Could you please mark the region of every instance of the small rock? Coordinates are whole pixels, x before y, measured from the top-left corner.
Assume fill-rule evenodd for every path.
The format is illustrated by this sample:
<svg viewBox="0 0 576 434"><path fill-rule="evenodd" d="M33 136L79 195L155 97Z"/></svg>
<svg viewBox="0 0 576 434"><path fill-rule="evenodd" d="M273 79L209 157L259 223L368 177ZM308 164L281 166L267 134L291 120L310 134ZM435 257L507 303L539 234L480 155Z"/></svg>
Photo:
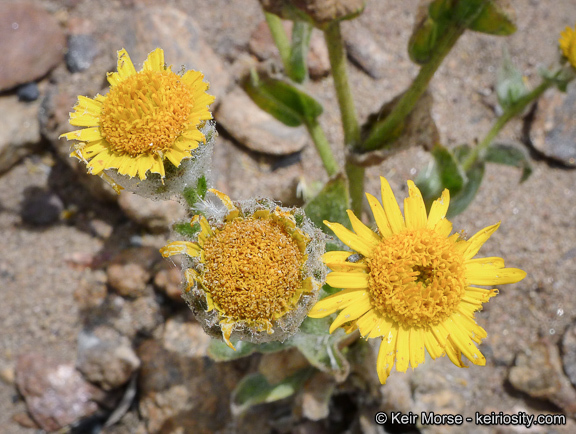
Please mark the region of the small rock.
<svg viewBox="0 0 576 434"><path fill-rule="evenodd" d="M570 380L574 387L576 387L576 324L572 324L566 331L563 337L562 344L562 360L564 371Z"/></svg>
<svg viewBox="0 0 576 434"><path fill-rule="evenodd" d="M161 256L159 252L156 248L143 246L145 247L132 247L124 250L114 257L107 269L107 277L109 285L120 295L128 297L138 297L147 294L149 289L147 285L152 277L152 267L161 260Z"/></svg>
<svg viewBox="0 0 576 434"><path fill-rule="evenodd" d="M185 209L177 202L172 200L166 201L155 201L130 192L123 191L118 198L118 203L120 207L130 219L156 233L168 231L174 222L183 219L187 216Z"/></svg>
<svg viewBox="0 0 576 434"><path fill-rule="evenodd" d="M107 283L107 277L105 271L101 270L95 270L77 283L78 285L73 294L75 300L78 304L81 310L94 308L102 304L106 298L108 291L106 283Z"/></svg>
<svg viewBox="0 0 576 434"><path fill-rule="evenodd" d="M391 56L377 44L369 30L356 20L343 22L342 30L348 57L365 72L374 79L378 79L383 78L386 74L386 69L391 61Z"/></svg>
<svg viewBox="0 0 576 434"><path fill-rule="evenodd" d="M258 370L266 379L271 384L276 384L300 370L310 365L305 357L295 347L287 350L271 353L264 354L261 359L259 365Z"/></svg>
<svg viewBox="0 0 576 434"><path fill-rule="evenodd" d="M307 381L299 392L296 399L297 413L310 421L319 421L329 416L329 406L331 398L335 388L335 382L334 377L322 372L317 372L311 379Z"/></svg>
<svg viewBox="0 0 576 434"><path fill-rule="evenodd" d="M562 362L560 358L559 349L551 343L543 340L535 343L517 356L515 366L511 368L508 378L513 387L535 398L546 399L557 405L570 417L574 418L576 414L576 391L562 370Z"/></svg>
<svg viewBox="0 0 576 434"><path fill-rule="evenodd" d="M552 88L539 99L537 109L530 125L529 136L534 147L548 157L558 160L572 167L576 167L576 86L572 83L565 94Z"/></svg>
<svg viewBox="0 0 576 434"><path fill-rule="evenodd" d="M133 350L129 339L111 327L104 326L93 329L85 329L78 335L78 352L77 367L84 375L86 379L107 391L115 389L127 383L134 372L140 365L140 361Z"/></svg>
<svg viewBox="0 0 576 434"><path fill-rule="evenodd" d="M223 429L230 419L230 395L242 374L236 370L233 363L217 363L206 357L190 357L167 350L161 342L153 340L147 340L138 349L138 354L142 362L139 379L139 390L140 394L139 407L140 413L147 422L148 432L158 432L161 428L167 432L173 432L178 429L182 429L186 432L217 432Z"/></svg>
<svg viewBox="0 0 576 434"><path fill-rule="evenodd" d="M201 71L204 75L205 79L210 85L210 93L216 97L216 102L212 107L221 102L232 81L232 78L223 62L202 37L204 33L192 17L180 10L167 6L148 6L140 4L135 8L133 21L135 27L134 34L137 42L135 54L130 53L132 60L143 58L157 47L162 47L165 53L166 62L173 66L173 71L178 71L183 68Z"/></svg>
<svg viewBox="0 0 576 434"><path fill-rule="evenodd" d="M151 296L140 297L134 300L129 300L113 294L110 294L102 304L86 312L85 327L90 328L94 328L105 325L113 328L130 339L132 339L139 333L145 336L149 335L162 323L163 319L158 302Z"/></svg>
<svg viewBox="0 0 576 434"><path fill-rule="evenodd" d="M40 102L35 102L24 104L18 102L18 96L14 95L8 95L0 97L0 128L0 174L6 172L21 159L35 151L39 146L41 139L39 123L37 121Z"/></svg>
<svg viewBox="0 0 576 434"><path fill-rule="evenodd" d="M74 73L83 71L89 68L92 64L93 60L97 53L97 43L91 35L83 34L73 34L68 37L68 51L66 55L66 64L70 72Z"/></svg>
<svg viewBox="0 0 576 434"><path fill-rule="evenodd" d="M165 349L172 352L188 357L203 357L207 355L207 350L210 343L211 339L204 331L201 325L196 322L185 321L181 318L177 317L166 320L162 341Z"/></svg>
<svg viewBox="0 0 576 434"><path fill-rule="evenodd" d="M21 84L33 81L45 75L62 60L65 48L65 36L55 19L43 9L27 2L9 3L0 3L0 50L3 54L0 69L0 92Z"/></svg>
<svg viewBox="0 0 576 434"><path fill-rule="evenodd" d="M318 79L327 76L330 71L330 63L327 49L321 31L314 28L311 37L307 60L308 71L312 79ZM280 55L277 47L273 39L268 25L266 21L262 21L252 33L249 43L250 51L261 60L267 60L273 58L280 60ZM290 39L292 36L293 21L283 21L283 27Z"/></svg>
<svg viewBox="0 0 576 434"><path fill-rule="evenodd" d="M21 413L17 413L12 416L12 420L19 425L25 428L36 429L40 429L40 427L32 418L27 412L19 412Z"/></svg>
<svg viewBox="0 0 576 434"><path fill-rule="evenodd" d="M53 224L59 220L64 207L62 200L55 193L36 187L28 188L24 193L25 197L21 209L21 218L24 223L36 226L45 226Z"/></svg>
<svg viewBox="0 0 576 434"><path fill-rule="evenodd" d="M305 127L288 127L258 107L241 88L236 88L222 101L216 113L216 118L219 124L225 128L230 135L241 144L251 150L258 152L275 155L288 155L302 150L307 144L309 139Z"/></svg>
<svg viewBox="0 0 576 434"><path fill-rule="evenodd" d="M167 261L163 261L160 265L160 269L156 274L154 278L154 284L168 296L172 300L182 304L186 304L182 296L182 273L179 267L174 266L173 264Z"/></svg>
<svg viewBox="0 0 576 434"><path fill-rule="evenodd" d="M0 371L0 380L2 380L5 384L9 385L13 385L15 380L15 370L14 366L9 366L7 367L3 367Z"/></svg>
<svg viewBox="0 0 576 434"><path fill-rule="evenodd" d="M18 87L17 92L18 99L22 102L31 102L36 100L40 97L40 93L37 82L30 82L22 85Z"/></svg>
<svg viewBox="0 0 576 434"><path fill-rule="evenodd" d="M98 407L95 401L101 397L102 392L94 386L86 382L72 364L62 364L37 353L27 353L18 358L16 369L16 382L18 389L26 401L29 413L42 429L49 431L56 431L82 418L90 415L97 411Z"/></svg>

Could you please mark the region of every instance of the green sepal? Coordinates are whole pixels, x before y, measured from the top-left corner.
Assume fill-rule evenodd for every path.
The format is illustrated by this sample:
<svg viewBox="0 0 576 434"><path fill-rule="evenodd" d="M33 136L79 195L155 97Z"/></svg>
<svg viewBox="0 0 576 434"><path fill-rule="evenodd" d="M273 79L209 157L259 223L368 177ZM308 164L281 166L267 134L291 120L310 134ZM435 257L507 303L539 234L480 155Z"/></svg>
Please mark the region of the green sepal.
<svg viewBox="0 0 576 434"><path fill-rule="evenodd" d="M191 225L189 221L185 222L177 222L172 225L172 230L175 232L188 238L193 238L196 233L200 232L201 228L198 222L193 225Z"/></svg>
<svg viewBox="0 0 576 434"><path fill-rule="evenodd" d="M307 59L312 31L313 27L310 23L302 21L295 21L292 31L292 37L290 59L290 71L289 75L291 79L298 83L304 82L308 76Z"/></svg>
<svg viewBox="0 0 576 434"><path fill-rule="evenodd" d="M349 209L349 192L346 179L343 174L338 174L327 182L319 194L304 206L304 210L307 216L314 224L325 232L332 233L323 222L324 220L341 223L348 228L352 228L346 211Z"/></svg>
<svg viewBox="0 0 576 434"><path fill-rule="evenodd" d="M512 17L512 13L508 13L505 9L496 4L494 1L490 0L468 27L468 29L479 32L499 36L507 36L513 34L517 29Z"/></svg>
<svg viewBox="0 0 576 434"><path fill-rule="evenodd" d="M520 180L521 183L528 179L532 172L532 168L529 161L528 157L525 152L518 148L509 144L493 144L488 148L483 156L483 160L486 162L490 162L510 166L517 167L522 169L522 174Z"/></svg>
<svg viewBox="0 0 576 434"><path fill-rule="evenodd" d="M212 339L209 345L207 352L208 356L214 360L219 362L235 360L241 358L246 357L254 353L271 353L280 351L288 348L292 345L286 345L280 342L275 341L258 344L244 341L234 341L233 344L236 350L231 349L225 342L217 339Z"/></svg>
<svg viewBox="0 0 576 434"><path fill-rule="evenodd" d="M322 105L309 95L286 82L268 77L260 78L254 69L249 77L243 81L243 88L250 97L260 108L274 117L281 122L288 126L295 127L299 126L321 115L323 111Z"/></svg>
<svg viewBox="0 0 576 434"><path fill-rule="evenodd" d="M502 63L498 71L497 76L496 92L500 106L505 110L509 109L513 106L523 97L529 92L524 82L524 79L521 73L513 64L509 55L508 51L504 48Z"/></svg>
<svg viewBox="0 0 576 434"><path fill-rule="evenodd" d="M182 194L187 203L192 208L199 200L203 200L205 198L208 188L208 183L206 177L203 175L198 179L195 187L190 186L185 188Z"/></svg>
<svg viewBox="0 0 576 434"><path fill-rule="evenodd" d="M427 208L429 209L433 201L440 197L443 190L447 188L450 192L451 197L459 193L466 183L466 177L459 163L451 151L437 143L434 147L431 152L433 159L424 170L421 170L415 180L415 183L421 192Z"/></svg>
<svg viewBox="0 0 576 434"><path fill-rule="evenodd" d="M270 384L262 374L258 373L249 374L240 381L232 393L231 400L232 412L237 415L242 413L252 406L260 404L273 402L290 397L302 388L304 384L315 371L311 368L304 368L287 378L276 384Z"/></svg>

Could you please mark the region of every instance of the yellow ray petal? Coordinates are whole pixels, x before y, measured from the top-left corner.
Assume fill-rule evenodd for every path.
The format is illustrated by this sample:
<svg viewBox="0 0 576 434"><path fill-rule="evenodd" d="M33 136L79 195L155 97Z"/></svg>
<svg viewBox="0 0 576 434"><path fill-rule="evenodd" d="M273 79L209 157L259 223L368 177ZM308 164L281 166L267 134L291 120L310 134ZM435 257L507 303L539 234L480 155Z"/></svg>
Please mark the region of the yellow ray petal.
<svg viewBox="0 0 576 434"><path fill-rule="evenodd" d="M430 212L428 217L427 226L428 229L434 229L439 222L445 218L448 208L449 208L450 198L449 189L444 189L440 198L434 201L431 207Z"/></svg>
<svg viewBox="0 0 576 434"><path fill-rule="evenodd" d="M374 245L368 242L340 224L338 223L332 223L325 220L324 224L329 227L342 242L353 250L365 256L370 256L374 248Z"/></svg>
<svg viewBox="0 0 576 434"><path fill-rule="evenodd" d="M368 267L365 263L357 262L359 263L343 262L326 262L325 265L331 270L335 272L358 272L365 273L368 271Z"/></svg>
<svg viewBox="0 0 576 434"><path fill-rule="evenodd" d="M464 253L464 259L470 259L474 257L478 252L481 247L500 226L500 222L491 226L490 226L483 229L478 232L467 241L467 247Z"/></svg>
<svg viewBox="0 0 576 434"><path fill-rule="evenodd" d="M490 298L498 294L498 290L494 289L489 290L487 289L472 287L467 287L464 295L463 300L470 300L471 303L475 303L479 304L488 302Z"/></svg>
<svg viewBox="0 0 576 434"><path fill-rule="evenodd" d="M447 355L453 364L460 368L467 368L467 367L462 360L462 354L457 345L448 337L447 343L444 349Z"/></svg>
<svg viewBox="0 0 576 434"><path fill-rule="evenodd" d="M103 138L100 131L100 127L93 127L89 128L85 128L80 130L73 131L62 135L59 137L65 137L69 140L77 140L85 142L89 142L93 141L102 140Z"/></svg>
<svg viewBox="0 0 576 434"><path fill-rule="evenodd" d="M326 283L335 288L357 289L368 288L368 283L369 275L365 273L334 272L328 274L326 279Z"/></svg>
<svg viewBox="0 0 576 434"><path fill-rule="evenodd" d="M230 339L231 334L234 329L235 325L235 323L226 323L222 321L220 323L220 327L222 332L222 336L224 341L229 347L235 351L236 351L235 348L231 342Z"/></svg>
<svg viewBox="0 0 576 434"><path fill-rule="evenodd" d="M453 319L458 325L462 330L466 330L468 337L478 344L480 344L482 340L486 338L487 334L486 330L476 323L476 322L460 305L456 312L452 316Z"/></svg>
<svg viewBox="0 0 576 434"><path fill-rule="evenodd" d="M367 291L360 289L345 289L337 293L327 297L317 302L308 314L309 317L316 318L323 318L339 310L341 310L357 300L362 299L367 295Z"/></svg>
<svg viewBox="0 0 576 434"><path fill-rule="evenodd" d="M193 226L197 223L200 225L202 232L205 236L212 236L214 233L208 221L204 216L200 215L195 215L191 220L190 224Z"/></svg>
<svg viewBox="0 0 576 434"><path fill-rule="evenodd" d="M366 313L366 312L372 308L370 298L367 294L364 298L359 299L341 311L337 317L331 325L329 331L331 333L339 327L344 324L355 320Z"/></svg>
<svg viewBox="0 0 576 434"><path fill-rule="evenodd" d="M122 48L118 53L117 69L117 73L108 73L108 79L109 83L113 86L124 80L132 75L136 74L136 71L132 62L126 50Z"/></svg>
<svg viewBox="0 0 576 434"><path fill-rule="evenodd" d="M381 237L383 238L387 238L393 235L392 230L389 223L383 208L379 201L372 195L366 192L366 196L370 206L376 223Z"/></svg>
<svg viewBox="0 0 576 434"><path fill-rule="evenodd" d="M424 347L425 349L424 338L424 331L422 328L410 327L409 342L409 352L410 364L413 369L425 361L425 354Z"/></svg>
<svg viewBox="0 0 576 434"><path fill-rule="evenodd" d="M361 335L366 338L369 333L373 330L376 325L380 324L382 319L375 309L371 309L367 312L356 321L357 326L360 331Z"/></svg>
<svg viewBox="0 0 576 434"><path fill-rule="evenodd" d="M397 351L396 358L396 370L400 372L406 372L409 365L410 359L410 329L400 326L399 328L396 346Z"/></svg>
<svg viewBox="0 0 576 434"><path fill-rule="evenodd" d="M143 65L143 70L159 71L163 71L165 66L164 52L161 48L157 48L148 54L148 56Z"/></svg>
<svg viewBox="0 0 576 434"><path fill-rule="evenodd" d="M434 230L441 236L445 237L449 236L452 230L452 223L447 219L441 219L436 225Z"/></svg>
<svg viewBox="0 0 576 434"><path fill-rule="evenodd" d="M388 377L392 369L396 355L396 346L398 335L398 328L394 328L389 331L388 335L383 337L380 347L377 359L377 371L379 379L382 384L385 384Z"/></svg>
<svg viewBox="0 0 576 434"><path fill-rule="evenodd" d="M485 365L486 361L482 354L468 335L467 331L462 329L454 320L451 315L442 325L450 332L449 340L455 344L459 351L467 357L470 361L476 365Z"/></svg>
<svg viewBox="0 0 576 434"><path fill-rule="evenodd" d="M527 273L521 269L511 268L503 268L499 269L479 266L472 267L468 265L465 274L466 278L470 284L483 285L497 285L515 283L520 281L526 277Z"/></svg>
<svg viewBox="0 0 576 434"><path fill-rule="evenodd" d="M390 331L394 328L398 328L397 324L384 317L380 317L381 321L375 325L368 335L368 338L385 337L389 336Z"/></svg>
<svg viewBox="0 0 576 434"><path fill-rule="evenodd" d="M163 257L167 257L172 256L178 254L185 254L190 257L195 257L199 255L201 251L201 249L197 244L189 242L183 241L176 241L171 243L160 249L160 253L161 253Z"/></svg>
<svg viewBox="0 0 576 434"><path fill-rule="evenodd" d="M431 330L425 330L423 336L425 346L432 359L436 359L446 354L443 348L435 337Z"/></svg>
<svg viewBox="0 0 576 434"><path fill-rule="evenodd" d="M420 190L415 185L413 181L409 180L408 183L410 197L404 199L404 210L406 229L418 229L426 227L427 221L427 217L425 205Z"/></svg>
<svg viewBox="0 0 576 434"><path fill-rule="evenodd" d="M348 257L353 254L353 252L347 251L329 251L331 252L326 252L322 257L323 262L327 263L328 262L334 263L335 262L345 262Z"/></svg>
<svg viewBox="0 0 576 434"><path fill-rule="evenodd" d="M395 235L406 229L404 220L401 212L392 190L388 182L384 177L380 177L381 183L381 194L383 207L392 231Z"/></svg>
<svg viewBox="0 0 576 434"><path fill-rule="evenodd" d="M378 245L381 240L381 238L369 228L361 222L351 210L346 210L351 223L353 229L357 235L365 240L366 242L375 246Z"/></svg>

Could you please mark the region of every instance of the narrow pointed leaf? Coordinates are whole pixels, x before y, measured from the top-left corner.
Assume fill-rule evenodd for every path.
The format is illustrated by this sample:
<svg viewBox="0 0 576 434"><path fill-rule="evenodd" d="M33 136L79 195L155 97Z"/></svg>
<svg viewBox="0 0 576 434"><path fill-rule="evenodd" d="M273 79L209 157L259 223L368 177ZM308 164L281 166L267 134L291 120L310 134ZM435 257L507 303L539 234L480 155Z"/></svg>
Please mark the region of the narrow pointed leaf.
<svg viewBox="0 0 576 434"><path fill-rule="evenodd" d="M307 217L311 219L313 223L327 233L331 233L323 222L325 220L340 223L351 230L350 222L346 211L349 209L349 194L346 180L343 175L338 175L328 181L324 187L317 196L305 205L304 209Z"/></svg>
<svg viewBox="0 0 576 434"><path fill-rule="evenodd" d="M487 150L483 158L485 162L490 162L510 166L517 167L522 169L522 175L520 181L522 183L529 177L532 172L532 168L529 161L528 157L525 152L518 148L509 144L503 144L492 144Z"/></svg>
<svg viewBox="0 0 576 434"><path fill-rule="evenodd" d="M471 169L466 172L467 180L462 189L457 195L451 197L450 202L450 206L447 213L447 218L451 218L463 212L473 200L478 190L483 178L485 167L484 162L477 162Z"/></svg>

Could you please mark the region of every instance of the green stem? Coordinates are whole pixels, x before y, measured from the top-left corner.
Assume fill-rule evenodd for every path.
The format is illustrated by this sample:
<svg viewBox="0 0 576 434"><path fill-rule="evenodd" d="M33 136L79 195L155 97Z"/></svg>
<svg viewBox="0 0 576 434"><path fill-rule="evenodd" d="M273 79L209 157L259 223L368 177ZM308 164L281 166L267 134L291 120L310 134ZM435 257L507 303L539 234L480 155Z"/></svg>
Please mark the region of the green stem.
<svg viewBox="0 0 576 434"><path fill-rule="evenodd" d="M364 188L365 168L354 164L348 161L347 160L345 168L348 180L349 192L351 200L351 209L358 218L361 218L363 200L365 192Z"/></svg>
<svg viewBox="0 0 576 434"><path fill-rule="evenodd" d="M291 77L291 43L285 31L280 17L272 13L264 12L265 18L267 22L274 41L279 51L281 59L287 75Z"/></svg>
<svg viewBox="0 0 576 434"><path fill-rule="evenodd" d="M328 50L332 73L343 125L345 144L348 146L354 146L358 143L360 136L360 131L354 102L348 79L346 54L343 43L339 22L332 22L324 31L324 36Z"/></svg>
<svg viewBox="0 0 576 434"><path fill-rule="evenodd" d="M453 26L447 31L439 42L430 61L422 66L417 76L387 117L373 128L369 136L358 151L363 152L369 151L381 148L389 141L393 134L411 112L418 101L427 88L430 81L446 56L450 51L464 31L464 27L458 26Z"/></svg>
<svg viewBox="0 0 576 434"><path fill-rule="evenodd" d="M310 135L311 136L318 153L327 172L330 177L339 172L339 166L333 154L329 143L321 127L316 118L313 119L307 121L306 125Z"/></svg>
<svg viewBox="0 0 576 434"><path fill-rule="evenodd" d="M324 36L328 50L335 89L339 106L343 128L345 145L351 149L355 147L359 143L360 137L360 130L355 105L349 83L347 68L347 61L339 22L332 22L324 31ZM351 207L356 216L361 218L364 189L364 182L365 168L354 165L347 160L345 169L347 174L351 201Z"/></svg>
<svg viewBox="0 0 576 434"><path fill-rule="evenodd" d="M478 146L474 148L462 164L464 171L468 171L478 159L482 152L486 150L505 125L514 117L522 113L529 104L538 98L549 88L555 84L549 80L545 80L529 93L521 98L504 112L496 121L488 133Z"/></svg>

